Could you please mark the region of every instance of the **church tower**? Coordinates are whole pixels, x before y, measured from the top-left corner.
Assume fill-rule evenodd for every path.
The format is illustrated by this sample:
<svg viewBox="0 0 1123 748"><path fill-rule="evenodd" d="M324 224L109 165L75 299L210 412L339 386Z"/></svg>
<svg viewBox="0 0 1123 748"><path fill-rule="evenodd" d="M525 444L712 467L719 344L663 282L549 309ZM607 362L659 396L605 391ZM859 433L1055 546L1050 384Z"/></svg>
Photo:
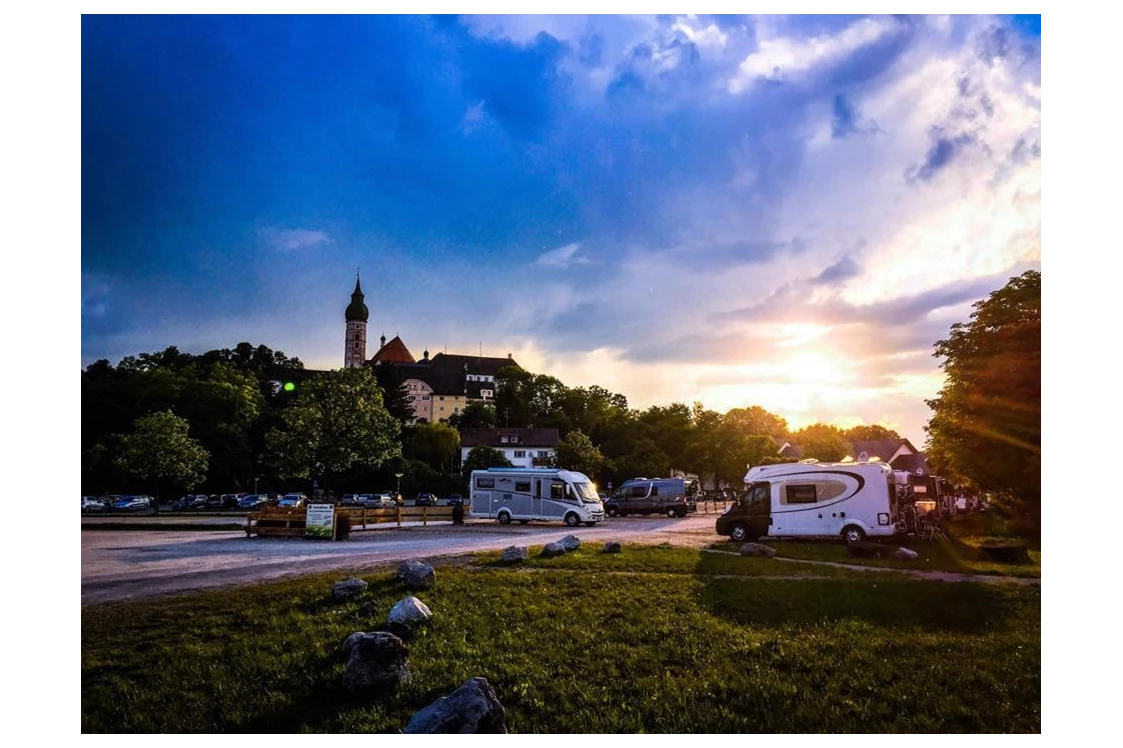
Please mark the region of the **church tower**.
<svg viewBox="0 0 1123 748"><path fill-rule="evenodd" d="M345 313L346 326L344 368L360 367L365 362L366 344L366 332L369 313L368 309L364 302L364 295L361 289L359 277L357 275L355 288L351 296L351 302L347 307Z"/></svg>

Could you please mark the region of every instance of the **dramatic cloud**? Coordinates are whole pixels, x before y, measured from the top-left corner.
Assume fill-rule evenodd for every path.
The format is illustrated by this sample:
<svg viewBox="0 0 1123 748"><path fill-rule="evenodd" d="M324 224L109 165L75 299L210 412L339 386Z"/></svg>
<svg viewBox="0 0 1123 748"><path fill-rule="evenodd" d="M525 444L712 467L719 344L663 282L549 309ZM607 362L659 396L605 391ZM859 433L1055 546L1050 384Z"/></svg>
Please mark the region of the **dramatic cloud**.
<svg viewBox="0 0 1123 748"><path fill-rule="evenodd" d="M342 318L358 266L371 314L369 339L399 333L412 349L512 353L523 365L575 385L601 384L626 394L633 405L700 400L717 410L758 403L798 423L819 420L891 423L920 445L930 398L942 381L931 345L1011 276L1040 264L1040 20L989 16L873 17L562 16L83 17L83 362L176 344L186 350L260 341L325 369L342 364Z"/></svg>

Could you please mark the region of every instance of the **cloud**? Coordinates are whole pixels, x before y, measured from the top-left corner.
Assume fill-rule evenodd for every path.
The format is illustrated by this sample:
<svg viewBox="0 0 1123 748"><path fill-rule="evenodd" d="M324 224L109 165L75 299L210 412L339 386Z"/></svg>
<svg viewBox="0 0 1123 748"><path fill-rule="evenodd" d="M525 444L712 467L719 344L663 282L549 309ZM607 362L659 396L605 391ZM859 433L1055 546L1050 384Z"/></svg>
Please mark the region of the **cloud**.
<svg viewBox="0 0 1123 748"><path fill-rule="evenodd" d="M730 93L741 93L758 80L774 81L809 71L815 67L826 63L835 62L860 49L876 42L897 28L897 24L889 19L866 18L853 23L834 35L816 36L804 39L785 37L761 39L758 49L743 60L738 69L738 74L727 83Z"/></svg>
<svg viewBox="0 0 1123 748"><path fill-rule="evenodd" d="M847 256L836 263L828 267L812 280L812 283L818 284L833 285L841 283L852 278L856 277L862 273L862 268L851 257Z"/></svg>
<svg viewBox="0 0 1123 748"><path fill-rule="evenodd" d="M302 229L282 229L274 227L264 227L257 230L258 237L267 245L277 250L286 251L292 251L320 245L332 241L325 231Z"/></svg>
<svg viewBox="0 0 1123 748"><path fill-rule="evenodd" d="M541 254L537 259L536 264L540 266L565 268L571 265L586 265L591 263L590 259L580 252L581 248L581 243L572 243Z"/></svg>

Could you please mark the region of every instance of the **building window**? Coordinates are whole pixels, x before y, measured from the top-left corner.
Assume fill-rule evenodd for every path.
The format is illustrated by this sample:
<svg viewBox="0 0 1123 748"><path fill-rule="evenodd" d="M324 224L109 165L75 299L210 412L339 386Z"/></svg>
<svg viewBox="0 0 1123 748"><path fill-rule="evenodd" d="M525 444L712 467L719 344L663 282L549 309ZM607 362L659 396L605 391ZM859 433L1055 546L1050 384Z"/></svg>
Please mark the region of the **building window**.
<svg viewBox="0 0 1123 748"><path fill-rule="evenodd" d="M537 457L540 458L544 459L549 457L549 452L546 450L539 450L537 453Z"/></svg>
<svg viewBox="0 0 1123 748"><path fill-rule="evenodd" d="M443 396L439 396L440 401L444 401L445 399L445 397Z"/></svg>
<svg viewBox="0 0 1123 748"><path fill-rule="evenodd" d="M509 438L507 436L503 435L500 438L500 443L502 444L506 444L509 442Z"/></svg>
<svg viewBox="0 0 1123 748"><path fill-rule="evenodd" d="M515 450L514 453L514 457L517 458L525 458L526 456L526 451L524 450Z"/></svg>

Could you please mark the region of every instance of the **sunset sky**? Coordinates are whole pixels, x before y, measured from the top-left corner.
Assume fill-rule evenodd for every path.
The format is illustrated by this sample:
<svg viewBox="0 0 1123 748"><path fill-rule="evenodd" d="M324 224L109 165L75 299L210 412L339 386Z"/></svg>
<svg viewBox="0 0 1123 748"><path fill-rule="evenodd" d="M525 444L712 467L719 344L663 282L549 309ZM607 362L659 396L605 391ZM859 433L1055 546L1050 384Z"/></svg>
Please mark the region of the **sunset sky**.
<svg viewBox="0 0 1123 748"><path fill-rule="evenodd" d="M717 410L760 404L798 427L814 421L886 424L922 447L927 406L942 381L932 346L981 299L1024 270L1041 268L1041 36L1039 16L624 17L82 17L82 364L167 347L198 353L247 341L279 349L314 368L342 367L345 309L359 267L370 313L368 356L382 333L401 336L413 352L512 354L525 367L575 385L598 384L626 395L634 407L699 400Z"/></svg>

